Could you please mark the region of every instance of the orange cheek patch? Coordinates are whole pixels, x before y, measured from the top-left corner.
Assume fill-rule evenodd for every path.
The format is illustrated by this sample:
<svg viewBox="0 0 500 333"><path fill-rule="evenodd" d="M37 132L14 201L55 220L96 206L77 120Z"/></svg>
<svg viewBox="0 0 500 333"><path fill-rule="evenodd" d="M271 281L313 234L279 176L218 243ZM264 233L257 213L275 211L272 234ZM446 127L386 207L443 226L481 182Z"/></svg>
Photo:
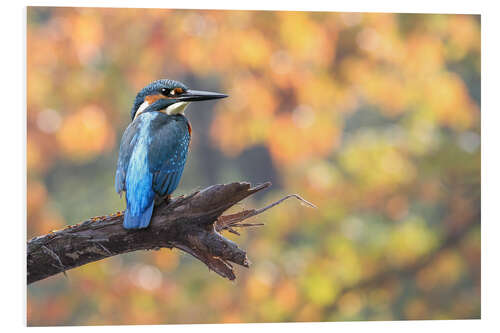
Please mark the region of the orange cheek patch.
<svg viewBox="0 0 500 333"><path fill-rule="evenodd" d="M158 100L162 98L166 98L163 95L159 94L155 95L150 95L145 97L145 101L146 101L151 105Z"/></svg>

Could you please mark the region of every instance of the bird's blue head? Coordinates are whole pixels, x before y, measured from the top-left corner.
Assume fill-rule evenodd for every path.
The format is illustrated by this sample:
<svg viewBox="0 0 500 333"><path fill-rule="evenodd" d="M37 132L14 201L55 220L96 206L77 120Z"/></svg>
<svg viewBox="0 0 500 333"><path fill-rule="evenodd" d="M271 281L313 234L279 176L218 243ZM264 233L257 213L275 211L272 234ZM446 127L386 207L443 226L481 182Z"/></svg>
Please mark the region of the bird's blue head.
<svg viewBox="0 0 500 333"><path fill-rule="evenodd" d="M182 83L177 81L166 79L161 79L151 83L142 89L137 95L131 111L131 116L132 120L144 112L151 112L155 111L165 113L169 115L182 114L189 103L195 101L199 101L223 98L227 97L227 95L212 92L192 90Z"/></svg>

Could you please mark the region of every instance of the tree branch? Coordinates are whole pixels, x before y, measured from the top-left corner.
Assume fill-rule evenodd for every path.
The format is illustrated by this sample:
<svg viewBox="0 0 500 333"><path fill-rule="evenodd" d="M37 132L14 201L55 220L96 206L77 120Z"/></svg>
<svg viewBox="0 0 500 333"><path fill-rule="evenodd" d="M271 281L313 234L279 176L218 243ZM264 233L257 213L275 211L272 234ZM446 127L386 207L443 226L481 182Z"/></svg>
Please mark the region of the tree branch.
<svg viewBox="0 0 500 333"><path fill-rule="evenodd" d="M133 251L175 247L192 255L207 265L209 269L230 280L234 280L235 276L231 262L249 268L249 261L245 251L241 250L236 244L222 236L220 232L224 230L237 233L234 228L248 227L262 224L239 223L253 216L257 215L290 197L290 195L260 210L252 209L221 217L223 212L245 198L270 186L269 182L252 188L249 183L241 182L221 185L214 185L186 196L177 197L168 204L164 202L156 207L149 227L142 230L127 230L122 227L123 219L123 211L107 216L95 217L76 225L31 239L27 245L27 280L29 284L82 265L116 255ZM313 205L296 195L291 195L308 204Z"/></svg>

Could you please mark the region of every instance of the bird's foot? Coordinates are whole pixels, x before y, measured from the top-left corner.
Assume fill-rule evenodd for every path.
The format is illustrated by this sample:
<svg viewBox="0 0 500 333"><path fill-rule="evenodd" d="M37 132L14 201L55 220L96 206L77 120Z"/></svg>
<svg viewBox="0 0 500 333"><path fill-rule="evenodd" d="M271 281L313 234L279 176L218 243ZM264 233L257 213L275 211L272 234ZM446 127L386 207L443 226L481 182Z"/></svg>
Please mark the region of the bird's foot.
<svg viewBox="0 0 500 333"><path fill-rule="evenodd" d="M164 202L168 205L171 201L171 195L159 196L157 195L155 199L155 206L158 206Z"/></svg>

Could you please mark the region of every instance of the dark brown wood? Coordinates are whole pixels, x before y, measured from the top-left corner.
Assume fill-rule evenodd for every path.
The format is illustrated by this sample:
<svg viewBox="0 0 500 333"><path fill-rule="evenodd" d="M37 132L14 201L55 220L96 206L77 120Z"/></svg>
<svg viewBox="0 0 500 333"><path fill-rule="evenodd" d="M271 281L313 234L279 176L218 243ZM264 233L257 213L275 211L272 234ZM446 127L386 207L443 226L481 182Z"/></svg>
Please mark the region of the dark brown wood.
<svg viewBox="0 0 500 333"><path fill-rule="evenodd" d="M254 187L244 181L223 185L214 185L203 190L192 193L186 197L182 196L174 199L168 203L164 202L155 207L150 226L142 230L127 230L122 227L123 212L105 216L95 217L76 225L31 239L27 245L27 283L29 284L82 265L126 252L164 248L177 248L190 254L204 263L211 269L223 277L234 280L235 276L231 262L246 267L250 265L245 251L241 250L236 244L222 236L219 232L226 230L237 233L234 228L250 227L262 224L239 223L245 219L257 215L291 197L295 197L310 206L314 206L296 195L290 195L261 209L246 210L232 215L222 216L223 212L245 198L272 185L268 182Z"/></svg>

